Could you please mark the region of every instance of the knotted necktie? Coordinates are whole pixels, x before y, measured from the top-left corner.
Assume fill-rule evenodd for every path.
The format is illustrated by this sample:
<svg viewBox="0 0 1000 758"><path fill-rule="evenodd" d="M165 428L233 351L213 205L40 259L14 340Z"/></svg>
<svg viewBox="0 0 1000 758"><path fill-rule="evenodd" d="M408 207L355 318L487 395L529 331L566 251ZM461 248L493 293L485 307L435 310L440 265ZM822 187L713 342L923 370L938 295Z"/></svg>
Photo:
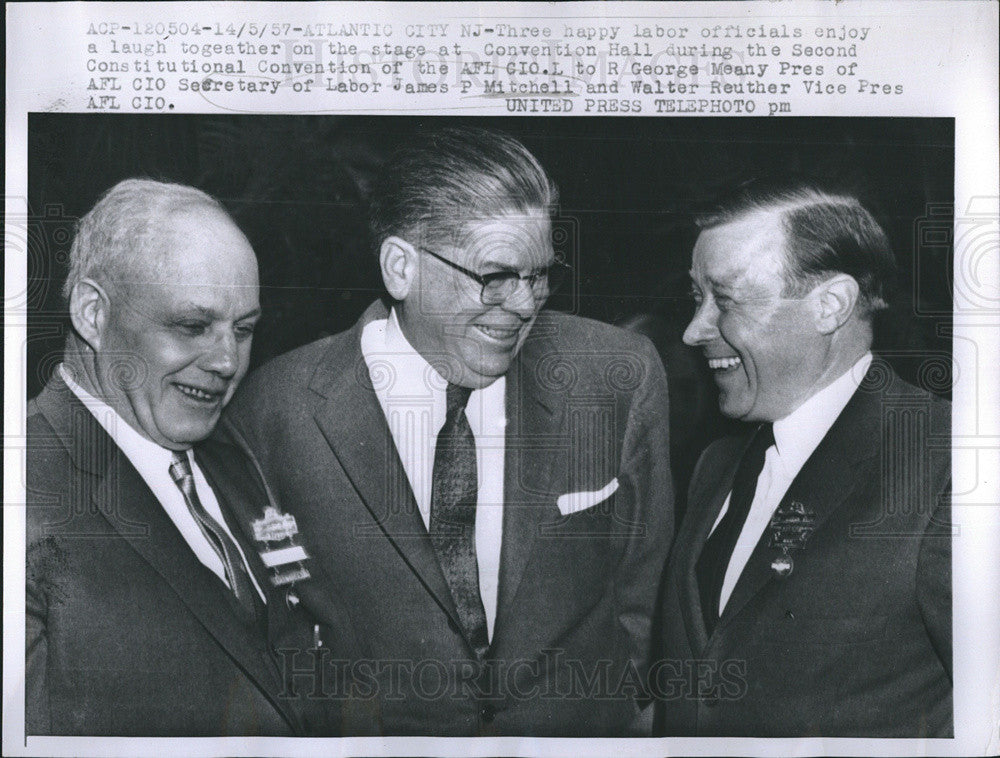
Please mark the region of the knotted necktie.
<svg viewBox="0 0 1000 758"><path fill-rule="evenodd" d="M727 511L705 544L696 564L696 572L703 615L707 632L711 634L719 618L719 606L722 586L732 554L749 512L755 493L758 479L764 464L766 451L774 442L772 423L764 423L758 429L742 458L735 476Z"/></svg>
<svg viewBox="0 0 1000 758"><path fill-rule="evenodd" d="M478 567L475 548L475 522L478 490L475 440L465 413L465 408L472 390L449 383L446 391L447 405L446 418L437 438L433 468L430 522L430 538L456 606L461 623L477 655L482 658L489 645L485 612L480 593Z"/></svg>
<svg viewBox="0 0 1000 758"><path fill-rule="evenodd" d="M182 493L188 508L205 537L217 553L223 565L228 583L240 605L253 619L256 615L256 591L244 566L243 560L232 538L205 509L198 498L190 465L186 452L175 451L169 468L171 477Z"/></svg>

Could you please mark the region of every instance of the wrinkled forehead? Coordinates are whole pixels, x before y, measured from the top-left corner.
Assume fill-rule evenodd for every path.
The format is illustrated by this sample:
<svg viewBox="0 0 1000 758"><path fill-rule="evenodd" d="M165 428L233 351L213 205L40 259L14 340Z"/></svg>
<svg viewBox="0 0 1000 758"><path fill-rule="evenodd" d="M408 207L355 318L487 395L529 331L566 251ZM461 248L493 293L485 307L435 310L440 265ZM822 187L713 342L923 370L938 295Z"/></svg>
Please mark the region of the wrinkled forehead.
<svg viewBox="0 0 1000 758"><path fill-rule="evenodd" d="M692 254L691 277L698 282L722 283L732 285L747 281L760 281L781 280L783 276L785 255L785 234L779 213L760 211L717 226L704 229L699 235Z"/></svg>
<svg viewBox="0 0 1000 758"><path fill-rule="evenodd" d="M511 211L500 215L480 216L471 215L454 226L450 233L443 238L442 242L461 257L466 263L490 262L519 267L529 267L547 264L553 256L551 225L548 213L541 209L530 209L526 211Z"/></svg>
<svg viewBox="0 0 1000 758"><path fill-rule="evenodd" d="M258 314L260 309L257 283L249 278L234 277L229 281L208 281L198 277L196 271L189 276L173 277L146 276L130 281L127 287L116 289L114 297L115 304L127 310L143 313L152 318L183 315L198 316L214 320L231 320L249 317Z"/></svg>

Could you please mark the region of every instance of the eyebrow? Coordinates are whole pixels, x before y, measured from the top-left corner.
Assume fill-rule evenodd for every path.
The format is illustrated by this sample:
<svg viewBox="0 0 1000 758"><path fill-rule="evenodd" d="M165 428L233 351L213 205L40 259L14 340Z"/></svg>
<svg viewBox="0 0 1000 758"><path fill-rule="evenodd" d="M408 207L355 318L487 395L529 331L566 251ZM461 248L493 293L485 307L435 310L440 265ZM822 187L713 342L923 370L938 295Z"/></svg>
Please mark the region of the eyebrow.
<svg viewBox="0 0 1000 758"><path fill-rule="evenodd" d="M486 259L479 263L483 270L490 271L488 270L495 269L499 272L520 273L520 267L494 260ZM548 263L528 269L531 273L537 273L549 268L557 263L554 256Z"/></svg>
<svg viewBox="0 0 1000 758"><path fill-rule="evenodd" d="M193 312L209 320L217 320L220 315L215 309L188 302L180 305L176 310L177 315L187 312ZM261 312L261 308L259 306L234 319L234 321L241 321L260 316Z"/></svg>

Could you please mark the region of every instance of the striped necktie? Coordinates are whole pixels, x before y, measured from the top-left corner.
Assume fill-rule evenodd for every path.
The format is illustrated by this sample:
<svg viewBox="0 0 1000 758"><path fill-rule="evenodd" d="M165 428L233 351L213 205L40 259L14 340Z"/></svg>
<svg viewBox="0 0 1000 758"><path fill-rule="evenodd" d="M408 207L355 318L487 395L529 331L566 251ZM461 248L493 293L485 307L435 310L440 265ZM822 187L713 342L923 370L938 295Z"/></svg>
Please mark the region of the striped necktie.
<svg viewBox="0 0 1000 758"><path fill-rule="evenodd" d="M186 452L175 451L169 468L171 476L183 495L186 505L206 539L216 552L224 567L226 579L240 605L253 619L256 615L256 591L244 566L243 560L234 541L218 522L211 517L199 500L196 490L192 470Z"/></svg>

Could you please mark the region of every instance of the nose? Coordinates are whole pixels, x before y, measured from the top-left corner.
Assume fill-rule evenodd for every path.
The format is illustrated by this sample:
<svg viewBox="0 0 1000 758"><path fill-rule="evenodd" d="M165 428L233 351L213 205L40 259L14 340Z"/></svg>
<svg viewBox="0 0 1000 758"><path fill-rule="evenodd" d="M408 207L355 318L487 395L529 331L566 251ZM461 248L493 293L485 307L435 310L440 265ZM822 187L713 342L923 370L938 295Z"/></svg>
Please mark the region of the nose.
<svg viewBox="0 0 1000 758"><path fill-rule="evenodd" d="M682 338L684 343L689 346L698 346L706 343L718 337L717 319L718 315L717 308L707 299L699 305L691 321L685 331Z"/></svg>
<svg viewBox="0 0 1000 758"><path fill-rule="evenodd" d="M544 299L536 296L529 279L520 279L514 291L503 303L503 309L516 314L523 320L531 319Z"/></svg>
<svg viewBox="0 0 1000 758"><path fill-rule="evenodd" d="M238 342L231 330L223 330L206 353L202 363L204 369L227 379L235 375L238 368L240 359Z"/></svg>

